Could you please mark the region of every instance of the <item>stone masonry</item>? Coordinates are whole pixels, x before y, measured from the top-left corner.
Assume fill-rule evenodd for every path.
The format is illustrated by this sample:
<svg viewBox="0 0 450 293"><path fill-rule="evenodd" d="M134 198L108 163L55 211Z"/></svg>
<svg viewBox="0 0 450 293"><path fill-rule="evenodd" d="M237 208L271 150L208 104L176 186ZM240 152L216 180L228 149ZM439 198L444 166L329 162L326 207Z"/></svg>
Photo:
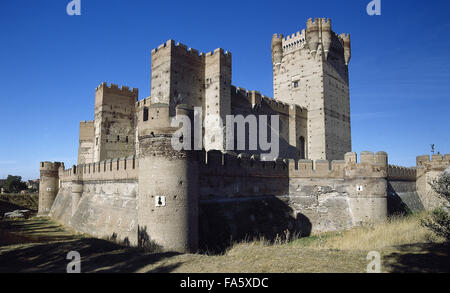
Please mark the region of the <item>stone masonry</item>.
<svg viewBox="0 0 450 293"><path fill-rule="evenodd" d="M66 170L63 163L42 162L40 166L41 178L38 214L50 217L78 231L102 238L112 238L132 246L146 246L153 243L173 251L190 252L202 249L223 250L230 242L260 236L273 239L287 231L305 236L315 232L344 230L361 224L383 222L389 214L435 207L438 203L427 184L450 164L450 156L417 157L417 169L389 165L387 153L362 152L359 158L351 150L351 135L349 85L350 35L333 33L330 19L309 19L304 30L286 38L276 33L272 39L272 51L274 98L267 97L256 91L232 86L232 54L220 48L206 54L170 40L151 51L151 96L140 100L138 89L103 83L95 89L94 120L80 122L78 164ZM227 115L242 116L242 121L236 121L234 135L242 131L246 139L245 148L229 152L224 143L217 138L224 134L223 129L215 127L214 121L206 121L201 128L202 148L196 148L191 141L191 148L177 151L172 147L172 138L181 127L172 123L176 117L187 117L192 122L200 111L204 117L215 115L225 122ZM268 120L255 133L250 131L251 116L260 121L265 115L279 117L279 157L270 161L262 160L262 147L250 148L249 136L259 137L273 125Z"/></svg>

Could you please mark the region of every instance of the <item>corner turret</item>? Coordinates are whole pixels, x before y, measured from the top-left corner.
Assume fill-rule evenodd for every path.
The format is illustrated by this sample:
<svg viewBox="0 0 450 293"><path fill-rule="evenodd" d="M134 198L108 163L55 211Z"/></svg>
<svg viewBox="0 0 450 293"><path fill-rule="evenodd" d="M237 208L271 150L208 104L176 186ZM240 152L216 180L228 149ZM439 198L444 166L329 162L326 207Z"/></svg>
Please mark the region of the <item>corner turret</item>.
<svg viewBox="0 0 450 293"><path fill-rule="evenodd" d="M282 34L278 35L279 34L274 34L272 38L272 46L271 44L272 52L272 62L274 66L281 64L283 55L283 51L282 44L283 36Z"/></svg>
<svg viewBox="0 0 450 293"><path fill-rule="evenodd" d="M149 240L166 249L181 252L195 252L198 248L198 160L196 151L184 150L175 150L172 144L172 138L181 126L174 127L172 122L174 118L170 117L169 104L152 104L148 109L148 113L141 113L147 116L139 122L139 152L140 156L138 214L138 241L140 246L146 246ZM181 115L192 118L194 113L186 105L177 105L176 110L177 118Z"/></svg>
<svg viewBox="0 0 450 293"><path fill-rule="evenodd" d="M306 37L307 44L311 53L311 54L315 55L317 51L319 44L319 36L320 38L319 31L319 20L317 17L314 21L310 18L307 22Z"/></svg>
<svg viewBox="0 0 450 293"><path fill-rule="evenodd" d="M39 200L38 215L43 216L48 215L54 202L59 190L59 170L61 167L64 168L64 164L59 162L51 163L53 162L40 162L40 177L39 196Z"/></svg>
<svg viewBox="0 0 450 293"><path fill-rule="evenodd" d="M339 37L342 41L344 49L344 52L345 64L348 65L350 61L351 57L351 47L350 38L350 34L344 34L346 33L342 34Z"/></svg>
<svg viewBox="0 0 450 293"><path fill-rule="evenodd" d="M332 26L331 19L326 20L328 19L323 18L322 20L321 18L321 26L322 40L323 48L325 59L326 61L328 58L328 54L331 47L332 41L331 35L332 36L331 24Z"/></svg>

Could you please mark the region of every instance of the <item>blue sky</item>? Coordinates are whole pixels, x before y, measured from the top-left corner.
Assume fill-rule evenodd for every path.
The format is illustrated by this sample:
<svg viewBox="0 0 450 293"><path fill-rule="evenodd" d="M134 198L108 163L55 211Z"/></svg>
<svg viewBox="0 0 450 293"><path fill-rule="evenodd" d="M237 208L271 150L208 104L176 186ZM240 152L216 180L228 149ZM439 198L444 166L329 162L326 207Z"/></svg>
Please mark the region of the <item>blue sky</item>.
<svg viewBox="0 0 450 293"><path fill-rule="evenodd" d="M450 153L450 38L449 1L404 1L382 0L382 16L370 16L366 15L366 6L371 0L263 1L155 1L133 0L82 0L82 16L70 16L66 15L66 6L71 0L2 0L0 7L0 131L0 178L14 173L28 179L39 177L39 161L64 161L67 167L75 164L77 157L79 120L93 120L95 87L104 81L140 88L140 99L150 95L150 51L170 38L204 52L220 47L233 52L233 84L244 88L257 90L272 97L272 70L270 50L271 36L275 33L291 34L304 28L307 18L326 17L333 19L333 30L338 33L350 33L352 38L352 59L350 65L350 83L353 151L388 151L391 164L413 166L417 155L430 153L430 144L434 143L441 153Z"/></svg>

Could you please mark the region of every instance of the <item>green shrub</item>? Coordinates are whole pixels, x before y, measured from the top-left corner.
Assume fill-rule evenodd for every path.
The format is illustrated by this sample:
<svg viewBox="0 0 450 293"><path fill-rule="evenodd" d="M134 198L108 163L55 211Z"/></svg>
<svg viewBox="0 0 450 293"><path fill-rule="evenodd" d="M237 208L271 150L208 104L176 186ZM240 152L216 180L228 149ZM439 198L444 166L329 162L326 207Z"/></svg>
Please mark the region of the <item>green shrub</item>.
<svg viewBox="0 0 450 293"><path fill-rule="evenodd" d="M449 242L450 240L450 216L448 210L448 205L450 202L450 172L445 172L435 180L429 184L436 193L447 201L447 207L437 209L433 211L431 216L425 219L421 220L421 225L429 229L437 235L444 238Z"/></svg>
<svg viewBox="0 0 450 293"><path fill-rule="evenodd" d="M432 231L437 235L444 238L449 242L450 240L450 216L449 214L446 210L439 208L432 212L432 215L429 217L421 220L421 224Z"/></svg>

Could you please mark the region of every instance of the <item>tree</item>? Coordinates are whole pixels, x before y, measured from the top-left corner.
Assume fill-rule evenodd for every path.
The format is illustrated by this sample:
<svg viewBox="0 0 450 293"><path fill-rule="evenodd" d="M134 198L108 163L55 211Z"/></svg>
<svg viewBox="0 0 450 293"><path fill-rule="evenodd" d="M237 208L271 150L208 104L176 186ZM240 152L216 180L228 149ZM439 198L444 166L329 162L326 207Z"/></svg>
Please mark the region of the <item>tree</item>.
<svg viewBox="0 0 450 293"><path fill-rule="evenodd" d="M444 238L449 242L450 240L450 216L448 212L448 207L450 203L450 168L444 172L436 179L430 183L432 189L441 197L446 200L447 207L438 208L434 210L429 218L422 220L421 224L435 233L435 234Z"/></svg>
<svg viewBox="0 0 450 293"><path fill-rule="evenodd" d="M22 180L21 176L17 176L9 175L8 176L4 184L4 188L7 192L12 193L18 193L23 190L27 190L27 186L25 182L22 182Z"/></svg>

